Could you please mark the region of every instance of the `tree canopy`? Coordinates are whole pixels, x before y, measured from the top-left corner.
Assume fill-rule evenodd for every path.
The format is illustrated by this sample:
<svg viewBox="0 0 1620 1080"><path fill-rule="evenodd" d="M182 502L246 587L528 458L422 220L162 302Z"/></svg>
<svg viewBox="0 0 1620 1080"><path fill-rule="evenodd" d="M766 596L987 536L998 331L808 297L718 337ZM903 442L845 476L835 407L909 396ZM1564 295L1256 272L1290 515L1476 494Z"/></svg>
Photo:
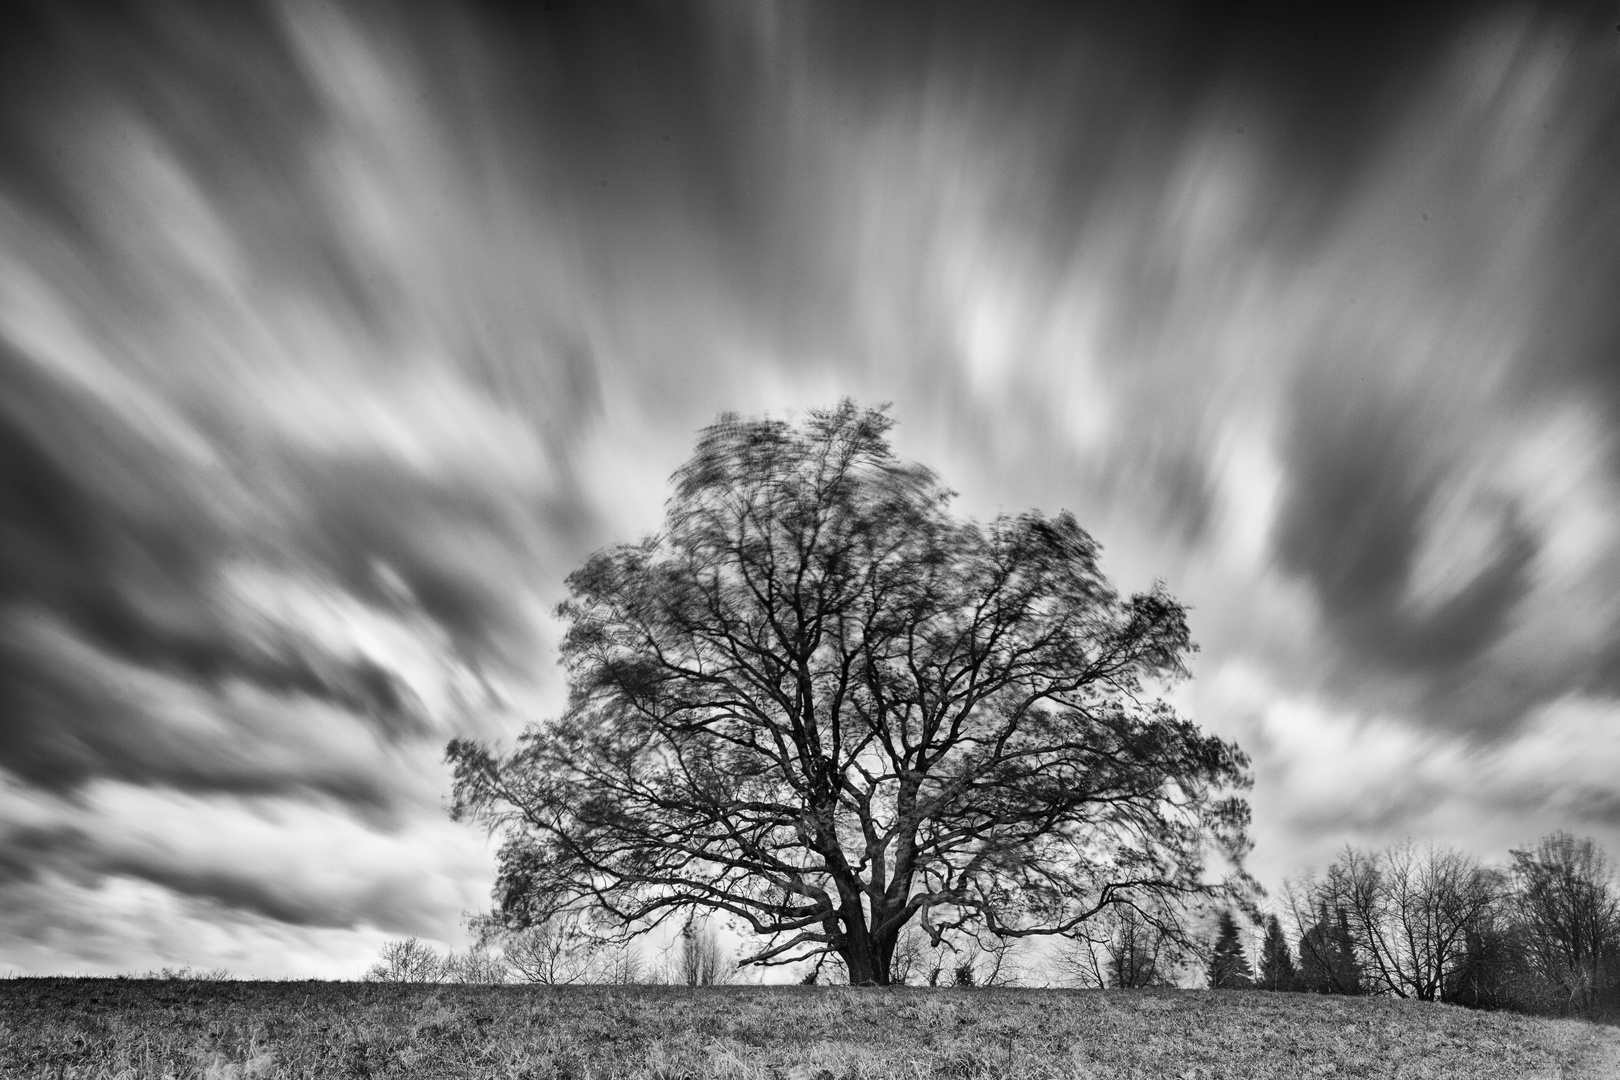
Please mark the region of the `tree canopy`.
<svg viewBox="0 0 1620 1080"><path fill-rule="evenodd" d="M1160 586L1122 598L1102 575L1097 544L1071 515L1028 512L982 524L953 516L950 493L929 469L896 459L887 441L891 417L846 401L797 423L725 415L700 434L694 455L675 475L662 532L596 553L568 578L562 655L571 695L563 716L528 728L508 755L459 739L447 748L455 770L454 813L502 833L494 916L513 927L584 909L634 933L686 912L721 916L758 936L744 963L787 963L833 952L856 983L888 984L900 930L918 924L935 944L953 936L1075 935L1088 921L1121 904L1168 925L1178 905L1246 890L1248 760L1235 745L1205 734L1148 689L1184 676L1191 645L1184 609Z"/></svg>

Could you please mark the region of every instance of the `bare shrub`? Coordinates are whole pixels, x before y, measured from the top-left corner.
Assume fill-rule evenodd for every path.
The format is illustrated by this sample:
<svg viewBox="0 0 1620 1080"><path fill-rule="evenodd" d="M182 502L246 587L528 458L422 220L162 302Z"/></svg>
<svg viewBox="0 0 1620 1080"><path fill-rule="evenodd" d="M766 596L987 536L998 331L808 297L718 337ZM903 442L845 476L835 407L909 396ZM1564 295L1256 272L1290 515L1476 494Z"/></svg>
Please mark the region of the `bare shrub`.
<svg viewBox="0 0 1620 1080"><path fill-rule="evenodd" d="M1015 950L1018 944L1017 939L999 939L992 937L971 937L958 945L955 951L956 960L951 966L954 985L988 987L1016 985L1019 980L1019 968L1016 961Z"/></svg>
<svg viewBox="0 0 1620 1080"><path fill-rule="evenodd" d="M445 974L445 960L438 952L415 937L406 939L389 941L380 949L379 960L365 973L364 980L375 982L425 983L441 981Z"/></svg>
<svg viewBox="0 0 1620 1080"><path fill-rule="evenodd" d="M494 952L481 942L461 953L452 951L444 959L443 981L451 983L498 985L508 981L510 974L510 966L503 955Z"/></svg>
<svg viewBox="0 0 1620 1080"><path fill-rule="evenodd" d="M536 925L505 932L500 938L503 957L514 978L522 982L540 985L565 985L591 981L591 942L572 920L553 919Z"/></svg>
<svg viewBox="0 0 1620 1080"><path fill-rule="evenodd" d="M210 969L197 969L187 964L177 968L164 967L159 970L145 972L140 978L152 980L215 982L233 980L234 976L228 969L221 967Z"/></svg>
<svg viewBox="0 0 1620 1080"><path fill-rule="evenodd" d="M478 935L480 947L489 949L493 958L497 949L506 980L541 985L603 984L608 985L634 985L645 981L646 971L640 952L632 939L609 928L591 926L579 914L559 914L529 926L510 926L493 914L473 918L469 923Z"/></svg>

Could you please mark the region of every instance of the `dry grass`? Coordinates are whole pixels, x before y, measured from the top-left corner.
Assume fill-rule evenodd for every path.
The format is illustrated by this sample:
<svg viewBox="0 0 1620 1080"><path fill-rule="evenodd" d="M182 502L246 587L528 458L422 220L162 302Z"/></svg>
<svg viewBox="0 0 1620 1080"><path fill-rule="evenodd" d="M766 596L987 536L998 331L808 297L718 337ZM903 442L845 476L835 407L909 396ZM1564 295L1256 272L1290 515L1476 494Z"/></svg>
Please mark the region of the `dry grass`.
<svg viewBox="0 0 1620 1080"><path fill-rule="evenodd" d="M0 1075L7 1077L259 1077L610 1078L673 1080L704 1078L830 1080L926 1077L1084 1078L1290 1078L1315 1076L1401 1078L1563 1078L1620 1076L1620 1029L1403 1002L1241 992L1138 992L805 988L504 988L322 983L225 983L119 980L18 980L0 981Z"/></svg>

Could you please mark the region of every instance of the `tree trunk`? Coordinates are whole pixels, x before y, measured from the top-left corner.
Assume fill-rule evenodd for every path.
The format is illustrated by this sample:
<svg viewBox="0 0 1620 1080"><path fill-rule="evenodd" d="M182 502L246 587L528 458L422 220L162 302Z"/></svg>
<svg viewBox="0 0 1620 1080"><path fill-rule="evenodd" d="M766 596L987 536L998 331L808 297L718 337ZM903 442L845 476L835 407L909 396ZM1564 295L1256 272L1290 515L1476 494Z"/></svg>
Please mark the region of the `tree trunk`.
<svg viewBox="0 0 1620 1080"><path fill-rule="evenodd" d="M849 984L853 986L889 986L892 982L892 960L899 939L897 932L881 937L874 936L863 926L854 934L845 934L838 950L849 976Z"/></svg>
<svg viewBox="0 0 1620 1080"><path fill-rule="evenodd" d="M891 970L892 950L886 951L876 947L877 943L868 939L866 948L846 947L839 952L848 972L850 986L889 986L891 982Z"/></svg>

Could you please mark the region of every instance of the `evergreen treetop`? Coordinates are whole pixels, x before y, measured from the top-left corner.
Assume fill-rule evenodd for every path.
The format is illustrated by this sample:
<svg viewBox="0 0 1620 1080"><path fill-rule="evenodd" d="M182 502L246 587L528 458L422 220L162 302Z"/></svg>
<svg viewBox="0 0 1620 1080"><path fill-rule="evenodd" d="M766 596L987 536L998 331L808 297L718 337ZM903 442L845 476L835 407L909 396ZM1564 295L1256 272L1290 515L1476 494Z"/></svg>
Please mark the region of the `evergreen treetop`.
<svg viewBox="0 0 1620 1080"><path fill-rule="evenodd" d="M1217 935L1208 969L1208 981L1210 989L1235 989L1250 988L1254 985L1252 969L1245 955L1240 941L1236 922L1230 911L1223 911L1220 916Z"/></svg>
<svg viewBox="0 0 1620 1080"><path fill-rule="evenodd" d="M1263 944L1257 986L1262 989L1276 991L1289 991L1298 989L1299 977L1279 919L1273 914L1267 918L1265 939Z"/></svg>

